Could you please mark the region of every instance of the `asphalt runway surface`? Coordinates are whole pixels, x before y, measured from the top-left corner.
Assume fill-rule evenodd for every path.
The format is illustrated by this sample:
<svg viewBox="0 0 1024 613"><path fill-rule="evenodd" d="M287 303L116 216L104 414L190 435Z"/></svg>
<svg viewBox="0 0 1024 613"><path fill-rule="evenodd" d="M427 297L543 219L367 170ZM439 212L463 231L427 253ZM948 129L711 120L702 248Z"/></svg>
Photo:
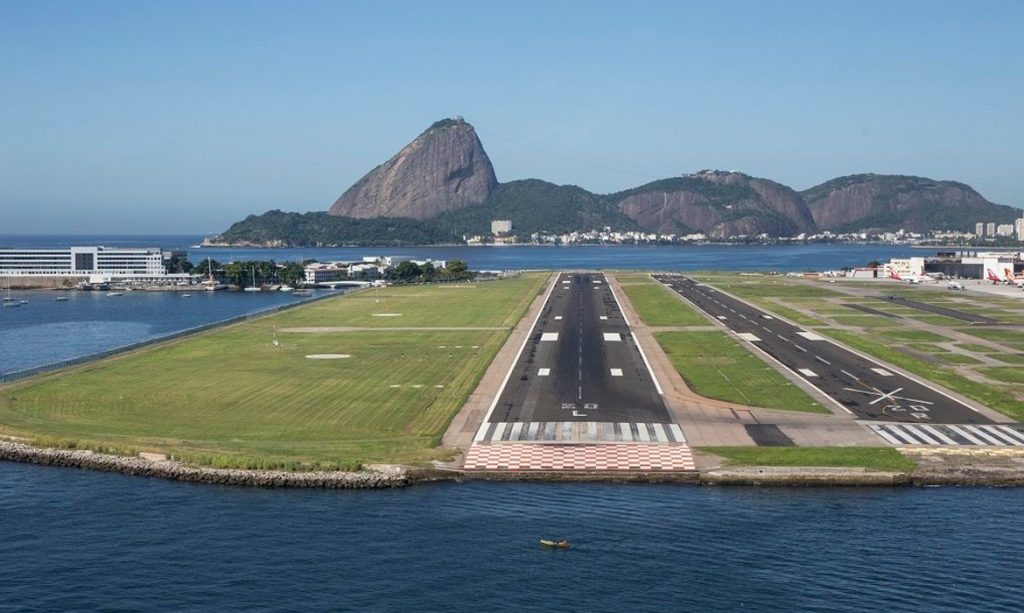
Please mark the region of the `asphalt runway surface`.
<svg viewBox="0 0 1024 613"><path fill-rule="evenodd" d="M511 422L610 422L668 424L672 423L664 402L603 273L561 273L488 419L488 423Z"/></svg>
<svg viewBox="0 0 1024 613"><path fill-rule="evenodd" d="M919 381L890 370L884 366L837 345L816 334L784 321L716 289L677 275L655 275L656 279L716 319L739 336L747 340L859 418L867 420L918 423L991 424L991 420L956 400Z"/></svg>
<svg viewBox="0 0 1024 613"><path fill-rule="evenodd" d="M1001 323L999 320L984 316L965 312L945 307L894 296L877 296L878 300L908 307L976 324L980 324L995 325Z"/></svg>

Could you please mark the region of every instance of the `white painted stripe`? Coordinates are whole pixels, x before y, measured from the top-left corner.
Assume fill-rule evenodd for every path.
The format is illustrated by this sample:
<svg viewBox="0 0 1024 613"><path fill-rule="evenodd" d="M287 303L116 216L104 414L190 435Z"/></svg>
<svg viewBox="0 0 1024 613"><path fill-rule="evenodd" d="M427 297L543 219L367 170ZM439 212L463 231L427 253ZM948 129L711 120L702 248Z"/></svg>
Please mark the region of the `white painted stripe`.
<svg viewBox="0 0 1024 613"><path fill-rule="evenodd" d="M921 424L921 428L927 431L942 442L948 445L957 445L956 441L951 438L934 426L926 424Z"/></svg>
<svg viewBox="0 0 1024 613"><path fill-rule="evenodd" d="M717 319L722 320L726 320L727 318L727 317L723 315L719 315L718 317L717 315Z"/></svg>
<svg viewBox="0 0 1024 613"><path fill-rule="evenodd" d="M1006 426L994 426L997 428L1007 436L1011 437L1024 443L1024 435L1018 431L1010 427Z"/></svg>
<svg viewBox="0 0 1024 613"><path fill-rule="evenodd" d="M872 371L882 376L893 376L893 373L890 372L882 368L871 368Z"/></svg>
<svg viewBox="0 0 1024 613"><path fill-rule="evenodd" d="M538 371L538 375L536 376L549 376L550 374L551 369L549 368L540 368Z"/></svg>
<svg viewBox="0 0 1024 613"><path fill-rule="evenodd" d="M830 362L819 356L815 355L814 358L818 361L827 365L831 365L831 362Z"/></svg>
<svg viewBox="0 0 1024 613"><path fill-rule="evenodd" d="M603 333L603 340L611 342L617 342L622 340L620 333Z"/></svg>
<svg viewBox="0 0 1024 613"><path fill-rule="evenodd" d="M979 445L983 445L986 443L981 440L977 438L959 426L957 425L947 425L947 429L948 428L962 437L968 440L973 444Z"/></svg>
<svg viewBox="0 0 1024 613"><path fill-rule="evenodd" d="M599 316L599 319L602 320L608 320L608 316Z"/></svg>
<svg viewBox="0 0 1024 613"><path fill-rule="evenodd" d="M808 369L804 368L799 368L798 371L806 377L817 377L816 373Z"/></svg>
<svg viewBox="0 0 1024 613"><path fill-rule="evenodd" d="M623 373L622 369L616 368L611 368L610 370L611 376L616 377L622 377Z"/></svg>
<svg viewBox="0 0 1024 613"><path fill-rule="evenodd" d="M557 341L560 333L542 333L540 341Z"/></svg>
<svg viewBox="0 0 1024 613"><path fill-rule="evenodd" d="M1022 446L1024 443L1017 440L1017 439L1006 434L1000 426L978 426L993 437L1004 441L1008 444L1014 446Z"/></svg>
<svg viewBox="0 0 1024 613"><path fill-rule="evenodd" d="M602 284L601 283L601 281L599 280L593 280L593 284L596 285Z"/></svg>
<svg viewBox="0 0 1024 613"><path fill-rule="evenodd" d="M760 338L755 335L751 333L737 333L737 336L744 340L751 342L757 342L761 340Z"/></svg>
<svg viewBox="0 0 1024 613"><path fill-rule="evenodd" d="M526 436L526 440L536 440L538 431L539 430L540 422L531 422L528 427Z"/></svg>
<svg viewBox="0 0 1024 613"><path fill-rule="evenodd" d="M884 439L888 442L895 445L899 445L904 444L900 441L887 432L880 426L874 425L869 426L873 431Z"/></svg>
<svg viewBox="0 0 1024 613"><path fill-rule="evenodd" d="M563 279L562 284L570 284L571 282L571 280L564 280Z"/></svg>
<svg viewBox="0 0 1024 613"><path fill-rule="evenodd" d="M508 440L518 440L521 432L523 428L523 422L517 422L512 425Z"/></svg>
<svg viewBox="0 0 1024 613"><path fill-rule="evenodd" d="M918 424L903 424L895 427L902 428L910 432L914 436L918 437L927 444L932 444L937 445L941 442L929 435L926 431L922 430Z"/></svg>
<svg viewBox="0 0 1024 613"><path fill-rule="evenodd" d="M982 439L994 445L1003 445L1004 443L1000 440L993 437L983 430L982 430L977 426L964 426L964 429L969 430L973 434Z"/></svg>
<svg viewBox="0 0 1024 613"><path fill-rule="evenodd" d="M676 441L680 443L684 443L686 439L685 438L680 427L676 424L670 424L669 428L673 435Z"/></svg>
<svg viewBox="0 0 1024 613"><path fill-rule="evenodd" d="M631 332L631 336L635 345L637 348L647 369L653 383L659 395L663 395L663 390L656 377L646 355L637 338L635 332Z"/></svg>
<svg viewBox="0 0 1024 613"><path fill-rule="evenodd" d="M563 318L563 316L559 315L560 316L556 316L553 318L557 321L558 320L562 320Z"/></svg>
<svg viewBox="0 0 1024 613"><path fill-rule="evenodd" d="M824 337L812 332L802 331L797 334L808 340L815 341L820 341L825 340Z"/></svg>
<svg viewBox="0 0 1024 613"><path fill-rule="evenodd" d="M621 432L621 436L623 441L629 442L633 442L633 436L630 428L630 424L625 422L621 422L618 424Z"/></svg>
<svg viewBox="0 0 1024 613"><path fill-rule="evenodd" d="M924 442L915 437L912 433L906 432L896 425L885 426L889 433L905 441L910 444L923 444Z"/></svg>
<svg viewBox="0 0 1024 613"><path fill-rule="evenodd" d="M774 319L773 318L773 317L769 315L761 315L762 318L768 320Z"/></svg>
<svg viewBox="0 0 1024 613"><path fill-rule="evenodd" d="M668 442L667 434L664 429L664 426L660 423L653 423L653 429L655 434L655 438L660 442Z"/></svg>
<svg viewBox="0 0 1024 613"><path fill-rule="evenodd" d="M638 423L637 426L638 433L638 437L641 442L650 442L650 434L647 428L645 423Z"/></svg>

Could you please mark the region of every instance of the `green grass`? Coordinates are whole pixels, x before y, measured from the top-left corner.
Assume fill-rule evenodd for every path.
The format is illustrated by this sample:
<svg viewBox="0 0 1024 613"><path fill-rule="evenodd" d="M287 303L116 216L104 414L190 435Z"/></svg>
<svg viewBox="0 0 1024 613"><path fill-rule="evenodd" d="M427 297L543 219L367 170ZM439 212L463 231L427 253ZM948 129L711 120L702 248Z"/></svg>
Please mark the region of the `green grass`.
<svg viewBox="0 0 1024 613"><path fill-rule="evenodd" d="M902 341L930 343L949 341L950 339L942 335L928 331L905 328L876 331L876 333L888 340L898 340Z"/></svg>
<svg viewBox="0 0 1024 613"><path fill-rule="evenodd" d="M1024 369L1012 367L987 367L977 369L987 377L994 380L1020 384L1024 384Z"/></svg>
<svg viewBox="0 0 1024 613"><path fill-rule="evenodd" d="M880 328L892 325L893 320L882 316L865 314L863 315L842 315L832 316L831 319L840 325L851 326L865 328Z"/></svg>
<svg viewBox="0 0 1024 613"><path fill-rule="evenodd" d="M671 290L660 284L650 284L646 285L631 285L623 286L623 290L643 321L650 326L710 325L711 322L686 303L676 296Z"/></svg>
<svg viewBox="0 0 1024 613"><path fill-rule="evenodd" d="M981 327L971 327L961 330L967 334L1002 344L1012 346L1019 344L1024 345L1024 333L1016 330L1011 330Z"/></svg>
<svg viewBox="0 0 1024 613"><path fill-rule="evenodd" d="M366 462L420 463L447 455L437 447L442 434L508 336L509 329L444 331L386 330L387 326L407 326L411 323L435 326L507 326L518 321L548 275L532 275L459 289L430 286L388 289L375 292L340 297L66 371L32 379L0 389L0 432L86 447L159 451L203 465L275 468L353 467ZM341 333L287 333L280 330L292 326L357 325L374 325L377 330ZM306 354L345 353L352 358L335 360L307 360ZM402 318L370 318L385 303L391 312L403 312Z"/></svg>
<svg viewBox="0 0 1024 613"><path fill-rule="evenodd" d="M982 363L978 360L969 356L948 352L938 356L941 360L947 363L957 365L974 365Z"/></svg>
<svg viewBox="0 0 1024 613"><path fill-rule="evenodd" d="M778 409L822 413L829 412L799 388L723 332L665 332L654 335L686 383L699 395L747 405Z"/></svg>
<svg viewBox="0 0 1024 613"><path fill-rule="evenodd" d="M990 353L995 350L991 347L977 344L967 343L957 343L955 347L968 351L978 353Z"/></svg>
<svg viewBox="0 0 1024 613"><path fill-rule="evenodd" d="M917 465L893 448L877 447L701 447L697 450L724 457L730 465L741 466L828 467L862 467L874 470L904 472L912 470Z"/></svg>
<svg viewBox="0 0 1024 613"><path fill-rule="evenodd" d="M902 352L890 345L867 338L861 335L835 330L820 330L820 331L853 348L905 369L925 379L933 381L973 399L990 408L1017 419L1024 419L1024 404L1002 390L989 385L970 380L951 371Z"/></svg>
<svg viewBox="0 0 1024 613"><path fill-rule="evenodd" d="M1011 364L1024 364L1024 355L1018 354L996 353L998 354L989 354L989 356L1004 363Z"/></svg>

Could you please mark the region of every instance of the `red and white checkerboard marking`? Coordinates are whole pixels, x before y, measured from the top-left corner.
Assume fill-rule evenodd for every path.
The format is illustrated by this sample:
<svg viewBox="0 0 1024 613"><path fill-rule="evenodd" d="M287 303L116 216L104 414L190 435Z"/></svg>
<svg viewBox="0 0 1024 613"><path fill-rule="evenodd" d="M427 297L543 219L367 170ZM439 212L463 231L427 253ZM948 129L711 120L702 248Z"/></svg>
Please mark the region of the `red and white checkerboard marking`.
<svg viewBox="0 0 1024 613"><path fill-rule="evenodd" d="M462 468L468 471L612 471L675 472L696 470L690 446L680 444L607 444L603 445L573 444L569 445L553 444L489 443L471 445Z"/></svg>

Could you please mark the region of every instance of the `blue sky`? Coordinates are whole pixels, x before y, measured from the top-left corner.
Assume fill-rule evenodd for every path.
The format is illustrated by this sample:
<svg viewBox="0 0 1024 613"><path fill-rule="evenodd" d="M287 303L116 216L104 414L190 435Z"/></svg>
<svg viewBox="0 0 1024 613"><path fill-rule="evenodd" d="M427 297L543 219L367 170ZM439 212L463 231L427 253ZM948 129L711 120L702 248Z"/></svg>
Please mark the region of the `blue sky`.
<svg viewBox="0 0 1024 613"><path fill-rule="evenodd" d="M239 218L270 209L325 210L341 192L439 118L461 114L476 127L502 181L532 177L608 192L702 168L736 169L803 189L836 176L861 172L914 174L969 183L994 202L1024 207L1024 2L505 2L73 2L0 0L0 233L81 232L219 232Z"/></svg>

